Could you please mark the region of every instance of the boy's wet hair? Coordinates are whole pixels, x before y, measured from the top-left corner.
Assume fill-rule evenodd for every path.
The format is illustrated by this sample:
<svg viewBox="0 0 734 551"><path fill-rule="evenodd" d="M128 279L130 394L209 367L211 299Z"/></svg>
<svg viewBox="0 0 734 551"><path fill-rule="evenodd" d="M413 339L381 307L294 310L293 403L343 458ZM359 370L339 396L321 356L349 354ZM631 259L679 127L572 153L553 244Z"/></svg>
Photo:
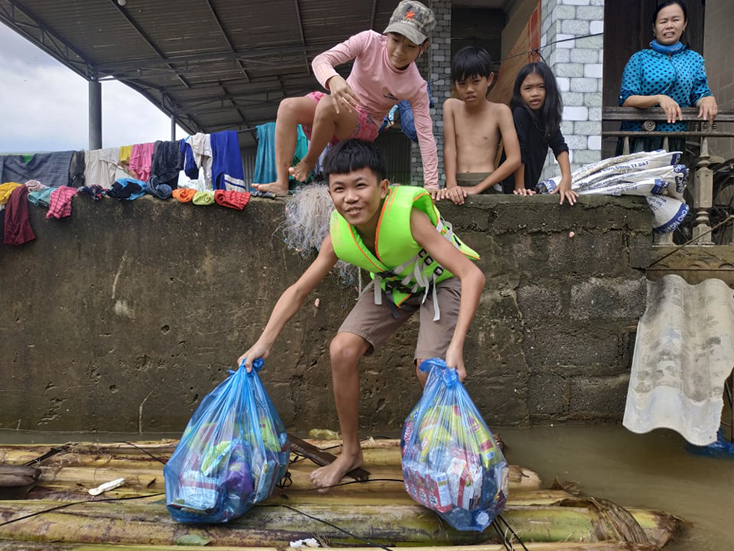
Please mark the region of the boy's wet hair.
<svg viewBox="0 0 734 551"><path fill-rule="evenodd" d="M387 170L383 157L379 150L373 143L358 139L350 139L340 142L331 148L324 159L323 168L323 176L328 185L330 174L347 174L367 167L376 175L378 183L387 178Z"/></svg>
<svg viewBox="0 0 734 551"><path fill-rule="evenodd" d="M457 82L474 76L485 77L489 78L492 73L492 60L490 55L485 49L474 46L466 46L457 52L454 56L451 62L450 73L452 82Z"/></svg>

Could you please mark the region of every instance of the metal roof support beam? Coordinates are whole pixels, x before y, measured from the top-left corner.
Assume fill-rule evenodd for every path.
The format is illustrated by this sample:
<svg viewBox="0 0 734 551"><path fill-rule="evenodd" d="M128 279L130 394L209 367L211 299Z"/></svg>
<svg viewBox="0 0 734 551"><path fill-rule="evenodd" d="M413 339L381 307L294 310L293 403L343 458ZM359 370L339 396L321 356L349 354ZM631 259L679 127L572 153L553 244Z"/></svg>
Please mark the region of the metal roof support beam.
<svg viewBox="0 0 734 551"><path fill-rule="evenodd" d="M42 21L37 19L17 5L13 0L0 0L0 20L27 39L38 46L47 53L74 71L86 80L90 80L90 63L63 40L51 32Z"/></svg>
<svg viewBox="0 0 734 551"><path fill-rule="evenodd" d="M155 53L159 56L161 60L165 61L167 66L175 71L175 68L163 53L152 41L142 29L129 15L126 9L118 4L117 0L110 0L112 4L132 27L133 27L138 34ZM190 88L189 82L180 74L176 73L177 78L179 79L186 88Z"/></svg>
<svg viewBox="0 0 734 551"><path fill-rule="evenodd" d="M102 98L101 83L97 80L93 78L89 83L88 87L89 119L89 150L102 149Z"/></svg>
<svg viewBox="0 0 734 551"><path fill-rule="evenodd" d="M241 109L237 104L235 100L225 86L222 86L222 91L230 98L229 100L234 108L241 117L242 121L245 125L250 126L244 114Z"/></svg>
<svg viewBox="0 0 734 551"><path fill-rule="evenodd" d="M299 27L300 36L302 45L305 48L306 46L306 42L301 13L300 11L299 0L294 0ZM311 69L306 52L304 49L304 58L306 69L307 74L311 74Z"/></svg>
<svg viewBox="0 0 734 551"><path fill-rule="evenodd" d="M327 42L306 45L276 48L268 48L239 50L234 52L228 51L222 51L171 56L164 59L156 58L145 58L124 61L103 63L98 65L100 70L107 73L142 68L144 69L171 63L191 63L195 62L206 63L232 59L250 63L259 63L265 65L279 65L281 61L273 61L274 57L278 55L298 54L312 52L320 52L334 44ZM256 59L266 57L270 61L263 61Z"/></svg>
<svg viewBox="0 0 734 551"><path fill-rule="evenodd" d="M373 0L372 10L370 24L370 29L375 30L374 28L376 16L377 6L377 0Z"/></svg>
<svg viewBox="0 0 734 551"><path fill-rule="evenodd" d="M219 29L227 45L233 54L235 53L235 49L225 29L222 24L220 19L217 13L210 0L205 0ZM236 61L240 68L242 73L249 82L250 77L246 70L242 60L238 59Z"/></svg>

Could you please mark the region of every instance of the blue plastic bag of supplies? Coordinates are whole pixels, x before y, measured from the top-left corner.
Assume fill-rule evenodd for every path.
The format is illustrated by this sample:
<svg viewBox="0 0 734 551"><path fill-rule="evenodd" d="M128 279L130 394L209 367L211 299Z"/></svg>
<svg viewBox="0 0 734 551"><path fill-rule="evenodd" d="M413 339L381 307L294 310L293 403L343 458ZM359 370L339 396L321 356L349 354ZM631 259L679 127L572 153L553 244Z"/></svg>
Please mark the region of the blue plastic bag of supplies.
<svg viewBox="0 0 734 551"><path fill-rule="evenodd" d="M502 510L507 499L509 483L509 467L493 436L458 377L456 370L447 368L445 361L435 358L422 362L419 370L430 373L422 397L406 419L401 439L402 467L406 490L415 501L435 511L455 529L469 531L484 531Z"/></svg>
<svg viewBox="0 0 734 551"><path fill-rule="evenodd" d="M221 523L242 515L255 504L266 499L285 474L289 459L289 443L285 429L257 374L264 363L259 359L252 363L254 368L249 374L242 365L203 399L189 422L177 447L164 469L166 505L175 521L185 523Z"/></svg>

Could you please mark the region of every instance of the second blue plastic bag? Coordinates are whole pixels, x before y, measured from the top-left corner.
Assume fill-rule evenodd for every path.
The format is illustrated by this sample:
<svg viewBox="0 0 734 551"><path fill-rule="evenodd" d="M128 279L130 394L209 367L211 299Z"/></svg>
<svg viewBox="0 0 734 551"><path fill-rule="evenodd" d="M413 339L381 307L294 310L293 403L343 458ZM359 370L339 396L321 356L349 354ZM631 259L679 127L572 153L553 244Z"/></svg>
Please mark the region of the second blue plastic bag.
<svg viewBox="0 0 734 551"><path fill-rule="evenodd" d="M289 458L289 443L285 429L257 374L263 364L262 360L256 360L250 373L242 366L204 398L189 422L177 447L164 469L166 505L174 520L185 523L221 523L242 515L256 503L265 500L285 474Z"/></svg>
<svg viewBox="0 0 734 551"><path fill-rule="evenodd" d="M402 467L406 490L419 503L435 511L453 527L459 530L484 531L503 509L508 495L509 471L508 465L493 436L458 377L456 370L447 368L444 361L436 358L422 362L419 370L430 373L422 397L406 419L401 439Z"/></svg>

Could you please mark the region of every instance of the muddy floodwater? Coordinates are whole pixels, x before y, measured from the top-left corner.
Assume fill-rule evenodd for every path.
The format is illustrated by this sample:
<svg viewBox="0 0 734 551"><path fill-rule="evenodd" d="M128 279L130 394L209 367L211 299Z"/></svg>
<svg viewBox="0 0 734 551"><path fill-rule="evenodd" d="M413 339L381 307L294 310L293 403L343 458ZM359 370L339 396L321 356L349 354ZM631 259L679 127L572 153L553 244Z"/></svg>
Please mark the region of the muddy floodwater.
<svg viewBox="0 0 734 551"><path fill-rule="evenodd" d="M662 510L680 516L692 524L674 541L665 546L665 551L734 551L734 459L715 459L692 454L687 451L685 441L676 433L666 430L658 430L645 435L636 435L619 426L585 426L550 426L525 429L497 429L507 446L507 455L510 462L529 468L539 473L545 487L549 487L557 476L562 482L574 482L583 494L608 499L620 505ZM179 434L53 433L0 431L0 443L60 443L72 441L93 441L106 442L179 438Z"/></svg>

